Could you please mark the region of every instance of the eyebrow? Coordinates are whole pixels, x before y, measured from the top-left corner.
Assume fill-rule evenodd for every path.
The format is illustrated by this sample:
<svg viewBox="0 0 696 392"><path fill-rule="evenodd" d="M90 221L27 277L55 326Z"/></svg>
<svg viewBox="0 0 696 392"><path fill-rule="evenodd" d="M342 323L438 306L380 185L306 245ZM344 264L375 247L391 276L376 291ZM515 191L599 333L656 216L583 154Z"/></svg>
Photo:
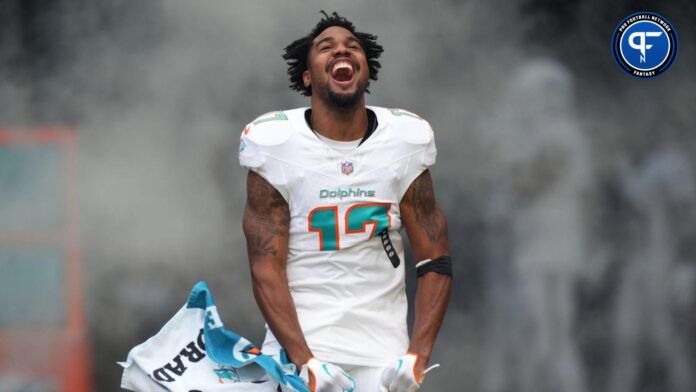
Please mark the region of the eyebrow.
<svg viewBox="0 0 696 392"><path fill-rule="evenodd" d="M317 46L324 42L335 41L335 40L332 36L328 36L316 42L314 46ZM351 35L352 36L346 36L346 40L351 41L353 41L359 44L360 44L360 41L355 37Z"/></svg>

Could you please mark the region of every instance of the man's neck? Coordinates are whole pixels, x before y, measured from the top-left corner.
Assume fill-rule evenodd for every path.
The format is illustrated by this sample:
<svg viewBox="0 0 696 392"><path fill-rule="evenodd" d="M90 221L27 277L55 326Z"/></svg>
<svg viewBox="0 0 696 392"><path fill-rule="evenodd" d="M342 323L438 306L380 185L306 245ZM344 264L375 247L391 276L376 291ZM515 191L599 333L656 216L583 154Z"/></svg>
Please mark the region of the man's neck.
<svg viewBox="0 0 696 392"><path fill-rule="evenodd" d="M317 97L312 97L311 103L312 107L311 116L311 123L314 131L323 136L333 140L342 141L350 141L360 139L365 135L368 125L368 119L364 99L361 100L355 107L343 109L336 109L328 106Z"/></svg>

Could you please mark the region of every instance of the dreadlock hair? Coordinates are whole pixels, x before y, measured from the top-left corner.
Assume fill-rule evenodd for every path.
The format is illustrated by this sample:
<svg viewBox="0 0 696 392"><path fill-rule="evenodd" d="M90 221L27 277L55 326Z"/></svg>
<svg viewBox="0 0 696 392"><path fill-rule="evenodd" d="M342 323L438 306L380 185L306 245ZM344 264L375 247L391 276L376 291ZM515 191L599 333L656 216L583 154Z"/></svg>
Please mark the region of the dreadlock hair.
<svg viewBox="0 0 696 392"><path fill-rule="evenodd" d="M337 26L342 27L350 31L359 41L366 55L369 73L369 79L377 81L378 77L378 71L381 66L377 60L384 51L383 47L377 43L377 36L368 33L356 32L354 24L344 17L340 16L335 12L330 15L322 10L323 17L309 34L293 42L284 49L283 57L288 63L288 74L291 83L289 87L294 90L301 92L304 96L312 96L311 86L305 87L303 80L303 73L308 69L307 62L310 49L313 41L321 32L330 27ZM366 92L370 92L366 87Z"/></svg>

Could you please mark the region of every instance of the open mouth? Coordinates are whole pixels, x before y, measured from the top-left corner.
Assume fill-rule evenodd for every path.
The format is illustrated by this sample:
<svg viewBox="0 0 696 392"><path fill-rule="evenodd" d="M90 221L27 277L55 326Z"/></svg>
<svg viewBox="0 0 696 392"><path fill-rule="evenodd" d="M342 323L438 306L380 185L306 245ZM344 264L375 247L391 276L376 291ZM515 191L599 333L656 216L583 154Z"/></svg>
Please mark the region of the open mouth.
<svg viewBox="0 0 696 392"><path fill-rule="evenodd" d="M355 72L354 66L352 62L348 60L336 60L331 67L330 74L332 78L338 82L342 82L343 83L351 81Z"/></svg>

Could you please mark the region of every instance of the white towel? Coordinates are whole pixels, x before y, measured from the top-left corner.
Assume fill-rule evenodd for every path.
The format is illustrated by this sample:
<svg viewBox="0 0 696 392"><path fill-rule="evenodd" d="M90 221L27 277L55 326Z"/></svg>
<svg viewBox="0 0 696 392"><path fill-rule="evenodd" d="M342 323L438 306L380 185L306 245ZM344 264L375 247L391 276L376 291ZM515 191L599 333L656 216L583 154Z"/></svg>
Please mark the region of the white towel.
<svg viewBox="0 0 696 392"><path fill-rule="evenodd" d="M307 385L297 376L295 366L289 362L283 350L270 356L263 354L246 339L224 328L211 294L205 282L200 282L194 286L187 302L164 326L156 335L131 350L126 361L118 363L124 368L121 384L122 388L138 392L215 392L222 391L275 392L279 384L289 391L309 392Z"/></svg>

